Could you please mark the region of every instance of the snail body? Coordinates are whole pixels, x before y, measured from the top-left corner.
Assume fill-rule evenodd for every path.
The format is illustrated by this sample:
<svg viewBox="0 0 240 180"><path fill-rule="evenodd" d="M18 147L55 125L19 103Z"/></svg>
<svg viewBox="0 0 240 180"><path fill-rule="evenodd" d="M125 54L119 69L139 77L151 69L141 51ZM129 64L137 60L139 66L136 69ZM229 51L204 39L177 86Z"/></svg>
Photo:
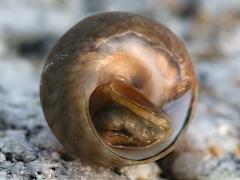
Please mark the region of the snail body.
<svg viewBox="0 0 240 180"><path fill-rule="evenodd" d="M173 150L177 141L184 131L192 116L197 94L197 83L190 57L182 42L169 30L164 26L147 18L129 13L113 12L90 16L77 24L61 37L49 55L43 70L40 88L40 96L44 114L50 127L57 138L64 146L66 150L86 161L112 167L126 166L145 163L159 159Z"/></svg>

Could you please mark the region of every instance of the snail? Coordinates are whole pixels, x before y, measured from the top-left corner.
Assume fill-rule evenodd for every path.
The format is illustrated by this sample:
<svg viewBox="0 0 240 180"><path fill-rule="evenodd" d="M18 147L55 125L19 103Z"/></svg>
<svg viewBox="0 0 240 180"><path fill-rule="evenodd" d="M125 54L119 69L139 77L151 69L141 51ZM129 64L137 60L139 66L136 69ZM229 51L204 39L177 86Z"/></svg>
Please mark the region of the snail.
<svg viewBox="0 0 240 180"><path fill-rule="evenodd" d="M81 21L62 36L50 53L43 69L40 87L40 97L43 111L49 126L57 138L63 145L67 151L88 162L110 167L117 167L135 165L154 161L166 155L173 150L177 142L184 132L194 112L198 89L198 84L190 57L184 45L167 27L146 17L126 12L109 12L90 16Z"/></svg>

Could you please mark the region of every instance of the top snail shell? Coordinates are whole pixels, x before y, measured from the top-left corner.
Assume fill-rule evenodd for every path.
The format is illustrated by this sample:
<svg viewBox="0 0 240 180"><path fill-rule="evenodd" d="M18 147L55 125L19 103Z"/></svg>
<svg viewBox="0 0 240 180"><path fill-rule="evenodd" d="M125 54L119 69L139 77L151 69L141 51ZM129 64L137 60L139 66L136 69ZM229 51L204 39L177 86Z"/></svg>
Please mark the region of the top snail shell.
<svg viewBox="0 0 240 180"><path fill-rule="evenodd" d="M129 13L112 12L91 16L81 21L67 32L57 43L50 54L43 70L40 89L41 102L45 116L52 131L68 151L87 161L111 167L124 166L144 163L159 159L172 151L176 142L184 131L192 116L197 94L197 83L190 57L182 42L166 27L145 17Z"/></svg>

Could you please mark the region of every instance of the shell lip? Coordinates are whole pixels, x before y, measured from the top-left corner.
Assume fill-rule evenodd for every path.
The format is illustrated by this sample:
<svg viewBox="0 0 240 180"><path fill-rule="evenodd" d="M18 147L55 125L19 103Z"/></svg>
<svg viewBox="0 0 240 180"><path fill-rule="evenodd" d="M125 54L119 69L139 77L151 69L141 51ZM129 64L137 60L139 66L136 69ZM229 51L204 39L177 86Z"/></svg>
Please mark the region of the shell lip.
<svg viewBox="0 0 240 180"><path fill-rule="evenodd" d="M174 150L177 144L181 138L185 133L191 121L195 111L194 110L196 106L196 102L198 97L198 83L196 79L195 80L195 89L193 85L191 89L192 92L192 96L191 99L190 104L194 104L193 105L189 107L187 114L185 123L182 126L182 128L178 133L172 142L164 149L153 155L146 158L140 159L133 159L125 157L121 155L114 151L112 147L106 142L104 140L99 133L96 128L92 120L89 110L89 103L85 106L87 109L87 113L88 121L92 130L94 134L94 135L107 150L114 156L116 156L123 161L128 164L131 163L131 165L133 165L141 163L145 163L157 160L165 156ZM152 145L148 145L150 146L146 146L143 148L141 149L145 149ZM85 102L89 102L89 99L88 101ZM128 150L130 149L125 149Z"/></svg>

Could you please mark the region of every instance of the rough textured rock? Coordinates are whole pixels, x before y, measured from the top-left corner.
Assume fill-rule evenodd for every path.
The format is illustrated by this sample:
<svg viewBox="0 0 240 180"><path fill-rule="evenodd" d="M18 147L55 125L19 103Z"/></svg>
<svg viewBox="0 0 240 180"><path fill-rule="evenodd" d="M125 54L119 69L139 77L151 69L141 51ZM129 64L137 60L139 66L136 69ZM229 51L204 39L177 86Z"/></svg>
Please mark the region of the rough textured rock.
<svg viewBox="0 0 240 180"><path fill-rule="evenodd" d="M2 0L0 8L0 129L0 179L111 179L208 179L212 180L219 179L235 180L240 179L240 86L240 53L239 49L240 33L240 20L239 16L240 2L236 0L224 1L207 1L189 0L179 1L173 0L169 1L145 0L141 2L124 0L120 1L97 0L91 1L64 0L60 1L50 0L35 2L29 0L15 1ZM165 24L183 39L192 55L200 82L200 95L195 117L182 141L174 152L155 163L114 170L87 164L67 154L52 134L47 125L43 116L39 100L39 79L44 60L50 48L59 36L71 26L86 15L96 12L110 10L120 10L136 12L151 17Z"/></svg>

